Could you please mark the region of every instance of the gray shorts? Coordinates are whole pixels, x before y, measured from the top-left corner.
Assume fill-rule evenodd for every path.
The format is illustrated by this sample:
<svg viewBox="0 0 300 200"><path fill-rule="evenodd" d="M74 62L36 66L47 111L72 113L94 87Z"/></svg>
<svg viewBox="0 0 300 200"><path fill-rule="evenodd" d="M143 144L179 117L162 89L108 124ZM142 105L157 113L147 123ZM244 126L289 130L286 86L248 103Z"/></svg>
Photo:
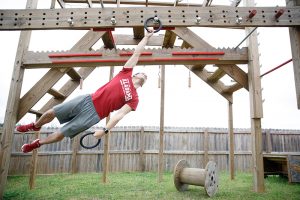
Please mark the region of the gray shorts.
<svg viewBox="0 0 300 200"><path fill-rule="evenodd" d="M55 114L55 115L61 124L67 123L60 129L60 130L64 136L72 138L81 132L88 129L100 121L100 119L96 111L92 101L91 95L87 94L89 95L82 95L75 98L71 100L58 105L54 107L53 107Z"/></svg>

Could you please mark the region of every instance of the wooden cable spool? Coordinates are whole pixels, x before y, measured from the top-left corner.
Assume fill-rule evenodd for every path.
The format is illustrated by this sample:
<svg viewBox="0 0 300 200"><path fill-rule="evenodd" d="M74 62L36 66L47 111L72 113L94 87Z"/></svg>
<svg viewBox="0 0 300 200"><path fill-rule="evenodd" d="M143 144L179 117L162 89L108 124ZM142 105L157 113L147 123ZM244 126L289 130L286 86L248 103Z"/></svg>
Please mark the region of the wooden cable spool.
<svg viewBox="0 0 300 200"><path fill-rule="evenodd" d="M195 185L204 187L205 190L208 196L211 197L215 195L217 191L218 187L218 175L216 165L216 163L212 161L209 161L206 166L205 169L195 168L189 168L189 163L185 160L180 160L176 165L174 169L174 182L175 186L178 191L184 191L188 189L188 185Z"/></svg>

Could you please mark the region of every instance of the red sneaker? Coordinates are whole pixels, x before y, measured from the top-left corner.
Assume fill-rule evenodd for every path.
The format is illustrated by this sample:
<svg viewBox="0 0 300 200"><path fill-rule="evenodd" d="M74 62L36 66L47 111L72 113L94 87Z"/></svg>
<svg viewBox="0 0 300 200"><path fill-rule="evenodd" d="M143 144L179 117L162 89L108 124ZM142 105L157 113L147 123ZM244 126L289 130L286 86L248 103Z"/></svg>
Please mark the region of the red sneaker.
<svg viewBox="0 0 300 200"><path fill-rule="evenodd" d="M17 131L22 132L34 131L38 131L42 128L41 127L37 128L34 126L34 123L30 123L32 124L22 125L18 126L16 129Z"/></svg>
<svg viewBox="0 0 300 200"><path fill-rule="evenodd" d="M28 144L24 144L21 149L22 149L22 152L25 153L31 152L33 150L40 147L41 145L39 141L41 140L37 139L32 142L33 143Z"/></svg>

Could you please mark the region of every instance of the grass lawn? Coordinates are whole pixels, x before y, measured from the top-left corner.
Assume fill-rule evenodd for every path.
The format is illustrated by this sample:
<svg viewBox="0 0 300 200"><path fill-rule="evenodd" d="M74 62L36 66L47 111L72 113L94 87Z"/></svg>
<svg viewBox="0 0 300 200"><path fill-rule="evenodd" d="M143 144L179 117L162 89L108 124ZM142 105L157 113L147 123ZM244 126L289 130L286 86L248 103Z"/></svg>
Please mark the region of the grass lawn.
<svg viewBox="0 0 300 200"><path fill-rule="evenodd" d="M205 199L209 199L205 192L203 187L197 186L189 186L189 190L185 192L178 192L173 183L173 177L172 173L165 173L163 182L159 183L157 181L158 178L156 173L149 172L143 173L113 173L109 174L109 182L105 184L102 183L102 174L93 173L89 174L77 174L73 175L67 174L62 174L47 176L37 176L35 189L29 191L28 184L29 176L9 176L5 192L4 199L22 200L27 199L33 200L44 199L53 199L57 200L62 199L72 200L83 199L95 200L100 199L136 199L140 200L145 199L157 199L176 200ZM258 194L252 191L252 175L249 173L238 173L234 181L229 181L229 173L221 172L219 179L219 189L217 193L212 199L233 200L233 199L246 200L266 199L273 200L281 200L285 199L294 200L300 200L300 184L288 184L288 180L277 176L271 176L265 179L266 193Z"/></svg>

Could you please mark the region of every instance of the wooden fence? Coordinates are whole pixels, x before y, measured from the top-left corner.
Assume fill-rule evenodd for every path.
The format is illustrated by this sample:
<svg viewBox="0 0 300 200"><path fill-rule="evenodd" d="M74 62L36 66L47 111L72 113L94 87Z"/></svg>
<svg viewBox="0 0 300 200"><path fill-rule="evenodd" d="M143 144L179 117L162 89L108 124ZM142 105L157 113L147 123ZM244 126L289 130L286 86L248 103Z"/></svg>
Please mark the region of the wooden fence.
<svg viewBox="0 0 300 200"><path fill-rule="evenodd" d="M180 159L187 159L191 167L204 168L207 160L212 160L216 162L219 170L228 170L229 166L229 160L228 137L227 129L207 128L182 128L166 127L164 130L164 166L166 171L172 171L175 165ZM118 127L113 129L110 139L110 158L109 171L157 171L158 165L159 131L158 127ZM38 152L37 174L44 174L78 172L102 172L103 146L104 141L97 147L91 150L83 149L79 144L78 136L76 140L72 139L66 138L61 142L42 146ZM300 150L300 130L276 130L268 129L263 131L263 148L265 153L278 152L285 154L299 154ZM9 173L10 175L23 174L28 174L29 172L31 157L31 153L25 154L20 151L22 144L34 140L34 134L25 134L15 133L14 136ZM251 137L249 129L234 129L235 157L235 169L239 171L251 171ZM55 130L45 128L40 134L43 139ZM92 144L96 140L92 139L88 143Z"/></svg>

